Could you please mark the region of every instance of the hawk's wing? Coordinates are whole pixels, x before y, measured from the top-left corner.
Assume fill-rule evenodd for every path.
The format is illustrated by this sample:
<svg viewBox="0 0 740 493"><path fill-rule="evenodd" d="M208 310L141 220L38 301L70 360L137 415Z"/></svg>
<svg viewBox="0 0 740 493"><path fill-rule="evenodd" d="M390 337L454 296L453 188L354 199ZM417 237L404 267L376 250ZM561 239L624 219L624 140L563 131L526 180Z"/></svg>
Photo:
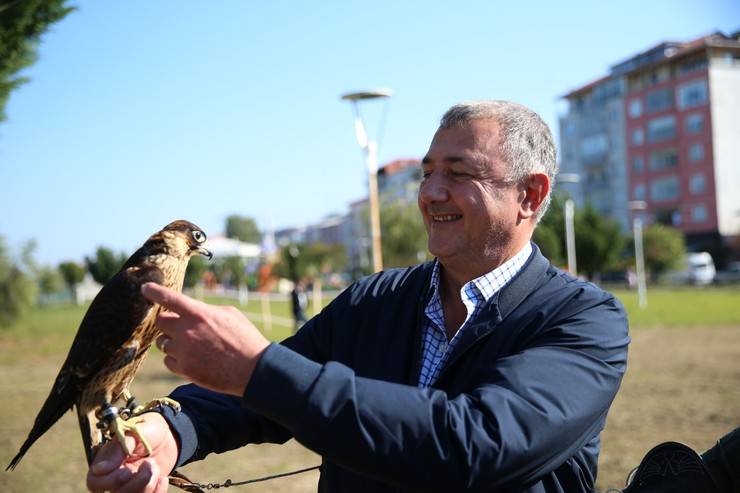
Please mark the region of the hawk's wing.
<svg viewBox="0 0 740 493"><path fill-rule="evenodd" d="M65 361L45 402L36 418L32 431L7 469L13 469L33 443L55 423L76 402L84 388L131 335L135 327L141 323L149 313L153 305L140 294L140 286L146 282L162 283L164 278L162 271L153 265L147 264L141 267L131 267L121 271L105 284L93 301L82 321Z"/></svg>

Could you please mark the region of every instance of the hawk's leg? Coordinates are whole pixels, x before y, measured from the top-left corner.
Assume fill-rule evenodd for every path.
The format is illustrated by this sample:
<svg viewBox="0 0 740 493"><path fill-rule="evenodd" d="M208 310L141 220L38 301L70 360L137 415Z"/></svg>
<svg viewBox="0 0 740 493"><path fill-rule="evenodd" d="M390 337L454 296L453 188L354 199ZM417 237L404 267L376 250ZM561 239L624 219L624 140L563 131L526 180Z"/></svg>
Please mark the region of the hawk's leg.
<svg viewBox="0 0 740 493"><path fill-rule="evenodd" d="M152 449L145 437L141 433L138 426L141 420L130 422L127 416L122 418L117 407L107 404L98 411L99 422L97 426L101 429L106 440L117 440L120 444L124 452L127 456L131 456L132 452L126 444L125 433L130 432L133 436L137 437L146 450L146 456L151 455ZM124 414L128 415L128 410L124 408Z"/></svg>
<svg viewBox="0 0 740 493"><path fill-rule="evenodd" d="M152 400L141 406L126 388L121 395L126 402L126 406L122 411L122 415L125 409L126 418L137 416L161 406L167 406L173 409L175 413L179 413L181 408L179 403L175 400L168 397L162 397Z"/></svg>

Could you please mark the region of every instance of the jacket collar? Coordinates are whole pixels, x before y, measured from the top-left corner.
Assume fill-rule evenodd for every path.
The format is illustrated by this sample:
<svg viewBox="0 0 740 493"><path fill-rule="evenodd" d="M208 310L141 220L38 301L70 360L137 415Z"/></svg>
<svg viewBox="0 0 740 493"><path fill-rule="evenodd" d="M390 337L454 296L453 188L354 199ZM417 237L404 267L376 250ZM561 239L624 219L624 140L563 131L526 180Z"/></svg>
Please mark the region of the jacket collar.
<svg viewBox="0 0 740 493"><path fill-rule="evenodd" d="M526 264L510 282L495 294L479 316L479 321L475 322L465 331L439 376L438 382L451 366L477 341L493 331L496 326L509 316L514 309L532 292L539 286L550 265L549 261L542 255L536 244L532 243L532 252Z"/></svg>

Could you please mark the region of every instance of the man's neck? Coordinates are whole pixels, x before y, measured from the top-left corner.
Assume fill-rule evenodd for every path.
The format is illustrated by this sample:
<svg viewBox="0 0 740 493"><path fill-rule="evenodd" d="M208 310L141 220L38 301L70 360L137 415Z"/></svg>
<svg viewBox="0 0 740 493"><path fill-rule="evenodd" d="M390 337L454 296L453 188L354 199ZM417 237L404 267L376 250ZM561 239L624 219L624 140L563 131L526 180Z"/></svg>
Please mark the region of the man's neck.
<svg viewBox="0 0 740 493"><path fill-rule="evenodd" d="M467 283L492 271L505 263L521 251L530 240L527 240L504 250L499 251L496 255L483 260L459 259L445 259L439 258L440 266L440 283L444 284L448 289L447 293L452 294L457 293L458 297L461 288Z"/></svg>

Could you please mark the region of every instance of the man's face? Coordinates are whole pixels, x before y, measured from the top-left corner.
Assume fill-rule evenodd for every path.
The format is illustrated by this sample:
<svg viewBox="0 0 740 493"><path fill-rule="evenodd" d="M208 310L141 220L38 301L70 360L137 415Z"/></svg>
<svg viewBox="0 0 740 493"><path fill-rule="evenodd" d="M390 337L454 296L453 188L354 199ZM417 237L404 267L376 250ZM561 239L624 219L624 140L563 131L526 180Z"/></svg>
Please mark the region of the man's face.
<svg viewBox="0 0 740 493"><path fill-rule="evenodd" d="M493 268L505 259L519 218L519 204L522 198L516 184L507 180L507 165L503 162L498 150L499 136L499 126L494 120L474 120L462 128L450 128L438 130L422 163L423 177L418 196L418 203L428 234L429 251L449 267L458 266L466 269Z"/></svg>

